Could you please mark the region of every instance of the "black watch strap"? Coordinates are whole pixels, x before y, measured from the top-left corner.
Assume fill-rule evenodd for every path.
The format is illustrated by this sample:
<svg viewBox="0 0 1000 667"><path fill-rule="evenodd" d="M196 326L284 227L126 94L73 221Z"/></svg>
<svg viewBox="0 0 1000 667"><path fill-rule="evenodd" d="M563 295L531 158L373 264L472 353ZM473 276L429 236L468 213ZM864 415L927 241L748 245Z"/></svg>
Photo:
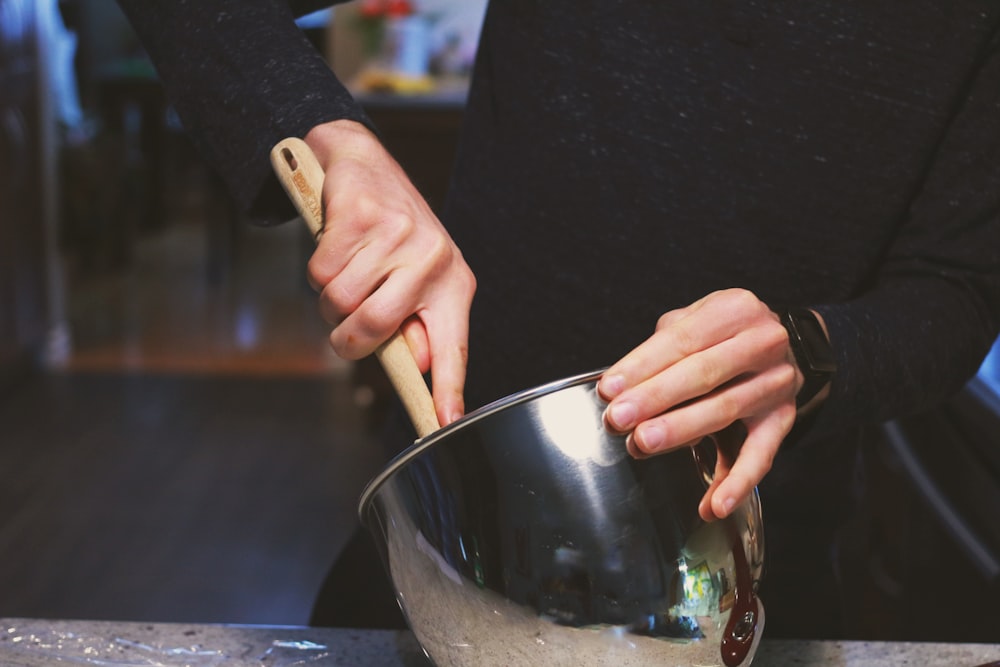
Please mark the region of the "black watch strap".
<svg viewBox="0 0 1000 667"><path fill-rule="evenodd" d="M830 381L836 370L836 365L832 348L815 314L807 308L790 308L779 312L781 322L788 332L790 346L800 370L804 377L804 382L796 397L796 407L802 407L818 394L823 387Z"/></svg>

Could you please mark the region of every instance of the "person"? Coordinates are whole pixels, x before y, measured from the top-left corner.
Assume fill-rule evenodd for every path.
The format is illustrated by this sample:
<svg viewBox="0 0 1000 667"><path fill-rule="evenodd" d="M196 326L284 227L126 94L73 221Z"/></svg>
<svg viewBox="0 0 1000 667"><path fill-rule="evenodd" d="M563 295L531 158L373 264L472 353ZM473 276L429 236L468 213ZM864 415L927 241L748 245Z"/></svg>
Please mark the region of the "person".
<svg viewBox="0 0 1000 667"><path fill-rule="evenodd" d="M484 19L450 193L439 220L382 145L363 111L295 27L293 18L320 3L273 0L203 0L196 3L120 0L152 57L186 129L254 218L275 223L294 216L267 163L269 149L284 136L303 136L324 166L327 229L307 267L336 352L348 359L362 358L400 327L430 382L441 424L499 397L563 377L608 366L599 384L610 428L629 433L629 450L638 457L670 450L735 423L746 437L734 460L723 457L700 513L722 518L757 486L763 502L768 565L763 584L768 636L837 637L841 624L831 552L835 533L852 511L856 456L881 421L934 406L958 389L976 370L1000 328L1000 6L979 1L871 0L753 3L693 0L666 3L493 0ZM809 367L780 316L796 312L800 326L819 327L834 366Z"/></svg>

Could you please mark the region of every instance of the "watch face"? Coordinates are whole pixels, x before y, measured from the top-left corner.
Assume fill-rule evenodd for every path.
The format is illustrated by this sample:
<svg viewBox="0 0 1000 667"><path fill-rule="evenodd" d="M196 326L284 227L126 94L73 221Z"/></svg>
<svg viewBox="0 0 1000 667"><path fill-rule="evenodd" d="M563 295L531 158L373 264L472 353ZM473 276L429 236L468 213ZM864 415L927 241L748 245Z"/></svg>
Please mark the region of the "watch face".
<svg viewBox="0 0 1000 667"><path fill-rule="evenodd" d="M804 346L810 365L813 370L829 373L833 373L836 368L832 348L821 326L814 316L810 312L810 317L804 321L802 329Z"/></svg>
<svg viewBox="0 0 1000 667"><path fill-rule="evenodd" d="M809 403L830 380L836 368L832 348L816 317L811 311L803 309L785 311L781 316L782 323L788 331L789 343L804 380L796 397L796 406L800 408Z"/></svg>
<svg viewBox="0 0 1000 667"><path fill-rule="evenodd" d="M832 348L816 317L811 311L804 309L799 309L786 312L782 320L789 332L790 343L802 373L831 374L836 370L836 366Z"/></svg>

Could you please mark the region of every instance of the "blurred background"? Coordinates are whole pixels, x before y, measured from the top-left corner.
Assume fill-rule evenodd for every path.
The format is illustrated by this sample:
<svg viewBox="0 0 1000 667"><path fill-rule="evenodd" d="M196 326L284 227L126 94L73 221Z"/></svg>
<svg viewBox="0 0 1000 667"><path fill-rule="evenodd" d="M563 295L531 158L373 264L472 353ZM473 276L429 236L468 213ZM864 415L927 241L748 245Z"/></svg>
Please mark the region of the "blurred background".
<svg viewBox="0 0 1000 667"><path fill-rule="evenodd" d="M218 179L191 148L161 91L157 76L113 0L0 0L0 616L303 625L323 577L354 528L356 500L368 478L384 463L377 430L390 399L377 368L334 358L304 274L311 241L296 224L260 229L242 218ZM1000 567L1000 353L995 353L959 398L938 412L886 425L885 438L865 452L865 512L846 530L839 559L854 585L849 603L853 636L884 639L999 640ZM404 21L370 21L354 4L303 18L299 25L364 105L386 142L435 209L443 202L484 0L415 0Z"/></svg>
<svg viewBox="0 0 1000 667"><path fill-rule="evenodd" d="M312 241L296 223L264 229L245 221L216 176L193 151L129 25L113 0L0 0L0 592L0 616L304 624L323 577L356 523L356 501L365 483L384 461L375 429L387 398L378 369L340 361L333 355L304 270ZM300 26L332 64L335 26L341 67L400 156L436 206L443 198L483 2L430 0L407 19L418 20L418 52L397 69L399 45L371 45L356 7L305 17ZM361 76L374 76L372 86L354 81Z"/></svg>

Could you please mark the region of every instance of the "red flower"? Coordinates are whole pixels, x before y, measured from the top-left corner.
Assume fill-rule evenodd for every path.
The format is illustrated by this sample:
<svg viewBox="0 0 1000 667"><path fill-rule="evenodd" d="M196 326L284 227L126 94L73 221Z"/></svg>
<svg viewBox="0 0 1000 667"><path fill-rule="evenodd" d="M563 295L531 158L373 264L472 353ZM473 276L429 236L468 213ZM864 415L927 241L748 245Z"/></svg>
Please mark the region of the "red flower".
<svg viewBox="0 0 1000 667"><path fill-rule="evenodd" d="M414 8L410 0L362 0L359 10L361 16L367 18L394 17L401 17L410 15L414 13Z"/></svg>
<svg viewBox="0 0 1000 667"><path fill-rule="evenodd" d="M414 11L412 4L407 0L387 0L386 5L386 13L388 16L397 17L407 16L413 13Z"/></svg>

